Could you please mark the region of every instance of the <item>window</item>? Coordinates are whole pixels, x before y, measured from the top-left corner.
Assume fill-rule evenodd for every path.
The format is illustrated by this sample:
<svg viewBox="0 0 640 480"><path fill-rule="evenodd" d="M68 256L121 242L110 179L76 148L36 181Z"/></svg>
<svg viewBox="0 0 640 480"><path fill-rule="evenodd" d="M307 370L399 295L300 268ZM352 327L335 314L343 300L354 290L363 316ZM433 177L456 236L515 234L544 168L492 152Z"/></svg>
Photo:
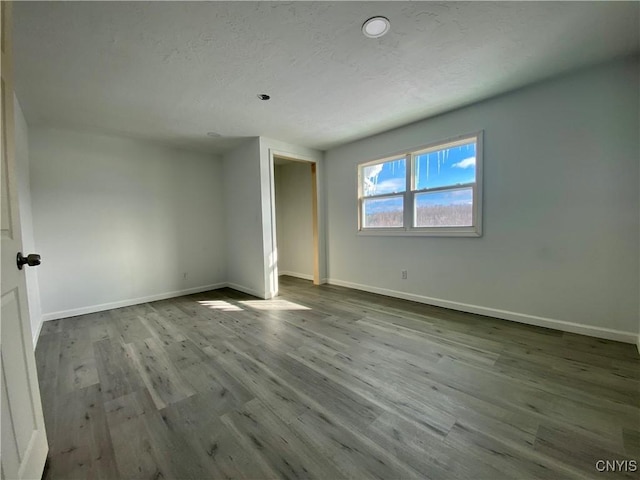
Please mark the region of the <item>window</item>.
<svg viewBox="0 0 640 480"><path fill-rule="evenodd" d="M471 135L467 135L411 151L358 165L359 201L359 232L363 234L398 235L481 236L482 132Z"/></svg>

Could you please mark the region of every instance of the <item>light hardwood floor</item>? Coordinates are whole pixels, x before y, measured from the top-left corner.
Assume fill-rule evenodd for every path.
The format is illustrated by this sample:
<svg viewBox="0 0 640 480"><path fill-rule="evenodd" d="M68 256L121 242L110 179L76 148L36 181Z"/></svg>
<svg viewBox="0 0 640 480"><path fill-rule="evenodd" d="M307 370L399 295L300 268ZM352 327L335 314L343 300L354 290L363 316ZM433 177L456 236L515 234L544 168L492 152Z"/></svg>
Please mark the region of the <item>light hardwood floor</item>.
<svg viewBox="0 0 640 480"><path fill-rule="evenodd" d="M47 479L126 478L154 479L281 478L479 479L638 478L638 472L598 473L596 460L640 460L640 359L634 346L472 315L332 286L315 287L309 282L281 276L281 297L267 302L227 289L44 323L36 352L50 451Z"/></svg>

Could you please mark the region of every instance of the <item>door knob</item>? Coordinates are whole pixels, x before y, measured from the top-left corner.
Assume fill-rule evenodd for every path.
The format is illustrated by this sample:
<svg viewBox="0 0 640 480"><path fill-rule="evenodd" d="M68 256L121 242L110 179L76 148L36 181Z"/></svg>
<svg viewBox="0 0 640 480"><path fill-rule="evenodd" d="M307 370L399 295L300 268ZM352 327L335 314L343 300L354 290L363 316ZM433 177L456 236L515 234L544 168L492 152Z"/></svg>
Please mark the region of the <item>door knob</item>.
<svg viewBox="0 0 640 480"><path fill-rule="evenodd" d="M29 266L36 266L41 264L41 256L38 254L30 254L25 257L22 254L22 252L18 252L16 260L18 269L22 271L23 265L27 264Z"/></svg>

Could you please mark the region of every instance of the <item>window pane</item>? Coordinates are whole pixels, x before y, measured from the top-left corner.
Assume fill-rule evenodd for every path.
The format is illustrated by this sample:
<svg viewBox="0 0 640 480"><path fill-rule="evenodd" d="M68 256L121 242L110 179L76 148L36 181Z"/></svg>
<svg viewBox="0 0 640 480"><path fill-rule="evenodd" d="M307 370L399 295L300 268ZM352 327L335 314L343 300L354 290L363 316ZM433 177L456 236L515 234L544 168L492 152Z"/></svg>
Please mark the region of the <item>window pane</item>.
<svg viewBox="0 0 640 480"><path fill-rule="evenodd" d="M404 157L398 159L374 165L367 166L362 168L362 179L363 183L362 187L363 197L393 193L403 193L406 189L406 160Z"/></svg>
<svg viewBox="0 0 640 480"><path fill-rule="evenodd" d="M380 199L363 199L363 227L375 228L392 227L403 227L403 197L388 197Z"/></svg>
<svg viewBox="0 0 640 480"><path fill-rule="evenodd" d="M414 217L415 227L473 226L473 188L466 188L460 189L427 193L420 193L415 195L415 212Z"/></svg>
<svg viewBox="0 0 640 480"><path fill-rule="evenodd" d="M476 179L476 144L474 140L473 143L452 147L415 156L415 178L414 189L419 190L430 188L448 186L454 186L460 184L474 183Z"/></svg>

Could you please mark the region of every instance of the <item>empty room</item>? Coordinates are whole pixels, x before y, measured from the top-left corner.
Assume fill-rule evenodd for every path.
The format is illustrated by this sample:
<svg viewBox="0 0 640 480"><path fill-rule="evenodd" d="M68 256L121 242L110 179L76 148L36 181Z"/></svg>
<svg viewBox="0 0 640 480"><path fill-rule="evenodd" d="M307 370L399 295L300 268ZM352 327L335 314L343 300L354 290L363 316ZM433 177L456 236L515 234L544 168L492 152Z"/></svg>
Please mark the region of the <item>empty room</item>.
<svg viewBox="0 0 640 480"><path fill-rule="evenodd" d="M274 2L2 1L2 152L1 463L3 479L481 479L638 478L640 457L640 2Z"/></svg>

